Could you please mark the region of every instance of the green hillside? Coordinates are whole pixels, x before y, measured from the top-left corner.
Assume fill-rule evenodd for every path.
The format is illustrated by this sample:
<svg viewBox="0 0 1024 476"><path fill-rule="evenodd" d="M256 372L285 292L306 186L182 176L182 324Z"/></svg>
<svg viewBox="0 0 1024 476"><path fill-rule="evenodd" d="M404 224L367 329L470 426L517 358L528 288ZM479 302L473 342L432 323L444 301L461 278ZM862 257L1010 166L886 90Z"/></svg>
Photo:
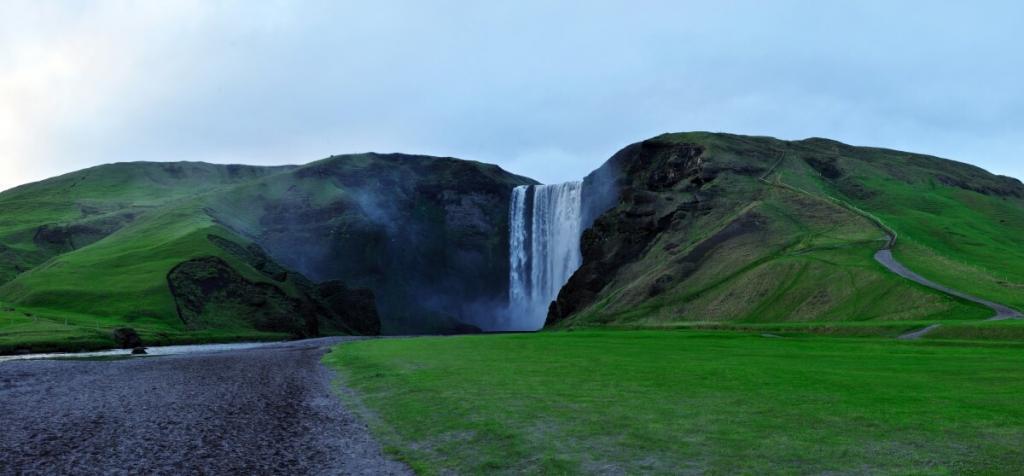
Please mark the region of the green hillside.
<svg viewBox="0 0 1024 476"><path fill-rule="evenodd" d="M0 350L109 347L113 328L132 327L149 343L270 338L345 333L461 333L486 329L506 306L508 278L508 200L514 186L536 183L492 165L449 158L388 154L339 155L302 166L261 167L191 163L121 163L92 168L0 193ZM667 134L624 148L584 181L584 213L595 221L582 237L583 264L560 293L548 317L548 326L700 327L890 335L944 321L943 335L1018 336L1019 326L975 325L991 316L991 310L898 277L872 258L896 234L895 256L914 271L938 283L1020 309L1024 307L1024 184L965 164L903 152L850 146L823 139L796 141L706 133Z"/></svg>
<svg viewBox="0 0 1024 476"><path fill-rule="evenodd" d="M515 185L529 182L495 167L451 158L367 155L334 157L301 167L258 167L181 163L136 163L101 166L0 193L0 350L103 347L111 345L110 330L125 326L135 328L148 343L288 337L340 333L387 332L456 330L465 321L449 308L454 300L491 302L503 296L507 264L501 250L506 249L507 195ZM435 291L424 284L438 269L458 271L452 279L434 281L435 286L449 285L459 292L418 306L419 294Z"/></svg>
<svg viewBox="0 0 1024 476"><path fill-rule="evenodd" d="M974 167L936 158L886 150L854 147L819 139L791 142L768 138L705 133L668 134L631 146L618 153L584 182L594 191L615 183L621 194L617 203L583 235L584 265L563 289L549 317L549 325L667 325L676 323L855 322L966 320L990 318L991 310L943 294L891 274L872 258L887 242L887 228L899 235L894 253L912 269L936 282L1016 307L1024 307L1024 189L1019 181L992 175Z"/></svg>
<svg viewBox="0 0 1024 476"><path fill-rule="evenodd" d="M188 162L182 163L120 163L91 168L12 189L0 194L0 283L9 281L21 272L35 267L56 255L87 246L113 233L147 212L184 197L190 197L286 171L288 167L223 166Z"/></svg>
<svg viewBox="0 0 1024 476"><path fill-rule="evenodd" d="M933 280L1019 309L1024 308L1024 186L1015 179L992 175L974 166L938 158L882 149L851 147L825 140L810 140L802 142L794 155L816 170L819 190L871 212L899 233L900 239L895 251L896 256L917 272ZM781 172L782 179L795 182L798 175L807 175L794 166Z"/></svg>

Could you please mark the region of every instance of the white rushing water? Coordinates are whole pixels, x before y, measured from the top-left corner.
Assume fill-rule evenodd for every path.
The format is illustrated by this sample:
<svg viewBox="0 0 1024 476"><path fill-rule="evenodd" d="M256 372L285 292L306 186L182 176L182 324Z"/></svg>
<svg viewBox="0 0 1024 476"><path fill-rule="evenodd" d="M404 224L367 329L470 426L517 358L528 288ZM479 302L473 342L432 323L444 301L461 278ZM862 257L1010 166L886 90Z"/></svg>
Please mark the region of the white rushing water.
<svg viewBox="0 0 1024 476"><path fill-rule="evenodd" d="M529 258L527 225L526 221L529 216L526 209L526 200L529 187L525 186L519 186L514 189L510 202L510 278L509 297L512 319L526 309L517 309L517 305L521 306L529 296L528 284L529 280Z"/></svg>
<svg viewBox="0 0 1024 476"><path fill-rule="evenodd" d="M580 245L582 218L582 182L567 182L555 185L521 186L514 189L510 203L510 274L508 330L537 330L543 326L550 303L556 298L559 291L581 264Z"/></svg>

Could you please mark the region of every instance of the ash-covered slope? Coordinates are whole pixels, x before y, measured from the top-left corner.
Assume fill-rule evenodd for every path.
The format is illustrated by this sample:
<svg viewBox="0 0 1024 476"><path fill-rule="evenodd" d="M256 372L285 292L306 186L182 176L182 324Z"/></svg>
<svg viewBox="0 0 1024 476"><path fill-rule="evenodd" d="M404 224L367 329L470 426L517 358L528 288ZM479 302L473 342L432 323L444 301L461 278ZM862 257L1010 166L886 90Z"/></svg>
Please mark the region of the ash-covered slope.
<svg viewBox="0 0 1024 476"><path fill-rule="evenodd" d="M827 140L783 141L770 138L705 133L667 134L626 147L586 179L585 186L600 211L610 189L615 198L582 237L583 264L560 293L548 316L548 325L658 323L729 320L738 322L896 320L987 317L987 310L906 281L884 270L872 257L887 242L887 228L900 234L894 253L927 278L1011 305L1024 306L1024 187L1015 179L995 176L973 166L936 158L889 150L853 147Z"/></svg>

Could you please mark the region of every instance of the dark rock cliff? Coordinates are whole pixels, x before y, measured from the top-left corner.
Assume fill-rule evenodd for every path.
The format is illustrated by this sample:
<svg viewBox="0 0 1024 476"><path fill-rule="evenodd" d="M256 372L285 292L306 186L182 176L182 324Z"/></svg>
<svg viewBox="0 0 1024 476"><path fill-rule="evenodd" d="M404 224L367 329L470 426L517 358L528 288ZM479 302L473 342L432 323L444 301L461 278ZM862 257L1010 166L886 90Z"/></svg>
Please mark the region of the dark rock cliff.
<svg viewBox="0 0 1024 476"><path fill-rule="evenodd" d="M335 281L374 292L385 333L443 333L484 326L507 301L508 263L508 201L513 187L534 182L491 165L456 159L395 154L366 154L328 158L265 181L261 186L232 192L231 201L247 207L212 203L207 211L224 225L259 244L277 262L317 282ZM246 222L237 217L252 215Z"/></svg>
<svg viewBox="0 0 1024 476"><path fill-rule="evenodd" d="M628 146L619 152L584 180L585 219L593 224L581 236L582 266L569 280L550 307L546 325L555 324L593 303L621 267L636 260L655 238L675 221L693 213L700 213L709 194L705 192L702 198L700 191L715 179L716 171L706 167L702 158L703 148L695 144L669 142L653 139ZM679 191L690 200L676 201L671 194L663 197L659 194Z"/></svg>
<svg viewBox="0 0 1024 476"><path fill-rule="evenodd" d="M341 333L363 335L380 335L381 325L373 292L367 289L351 289L339 281L330 281L317 284L300 274L282 267L271 259L259 246L252 244L245 246L217 235L209 235L208 239L214 244L262 275L262 280L250 279L224 259L214 256L200 257L183 262L172 269L167 276L168 286L174 298L178 316L189 330L207 329L228 326L241 322L257 330L288 333L296 337L313 337L328 333Z"/></svg>

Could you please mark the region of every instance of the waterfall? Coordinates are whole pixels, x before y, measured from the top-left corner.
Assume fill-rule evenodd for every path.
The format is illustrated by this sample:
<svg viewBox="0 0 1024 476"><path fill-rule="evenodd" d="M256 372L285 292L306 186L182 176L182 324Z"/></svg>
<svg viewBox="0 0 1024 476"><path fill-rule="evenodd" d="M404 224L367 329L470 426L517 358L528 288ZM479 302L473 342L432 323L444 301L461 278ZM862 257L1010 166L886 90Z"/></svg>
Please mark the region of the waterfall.
<svg viewBox="0 0 1024 476"><path fill-rule="evenodd" d="M559 291L581 264L580 245L580 236L582 232L582 182L567 182L555 185L521 186L514 188L510 203L510 269L508 330L536 330L543 327L550 303L556 298Z"/></svg>
<svg viewBox="0 0 1024 476"><path fill-rule="evenodd" d="M528 245L528 238L526 222L528 217L526 209L528 186L519 186L514 189L510 202L510 277L509 298L511 313L513 318L526 310L521 306L530 294L529 288Z"/></svg>

